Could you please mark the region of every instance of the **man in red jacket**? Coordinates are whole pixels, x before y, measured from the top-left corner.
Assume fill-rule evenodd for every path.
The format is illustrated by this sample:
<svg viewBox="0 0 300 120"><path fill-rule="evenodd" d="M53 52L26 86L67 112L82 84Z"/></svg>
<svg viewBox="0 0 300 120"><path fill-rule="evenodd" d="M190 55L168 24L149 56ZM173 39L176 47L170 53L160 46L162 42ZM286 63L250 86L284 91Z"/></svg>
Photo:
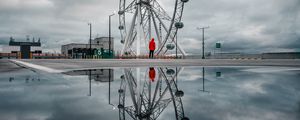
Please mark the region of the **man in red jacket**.
<svg viewBox="0 0 300 120"><path fill-rule="evenodd" d="M149 54L149 58L154 58L154 51L156 46L155 43L154 38L152 38L149 44L149 50L150 50Z"/></svg>

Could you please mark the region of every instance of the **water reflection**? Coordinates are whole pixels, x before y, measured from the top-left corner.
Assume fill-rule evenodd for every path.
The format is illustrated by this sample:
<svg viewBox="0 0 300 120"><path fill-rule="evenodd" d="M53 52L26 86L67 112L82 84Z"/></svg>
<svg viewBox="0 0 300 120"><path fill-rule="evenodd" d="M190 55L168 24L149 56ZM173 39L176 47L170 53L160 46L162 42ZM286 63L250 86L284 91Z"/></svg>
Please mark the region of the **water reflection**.
<svg viewBox="0 0 300 120"><path fill-rule="evenodd" d="M251 68L213 67L186 67L185 69L178 67L148 67L146 68L123 68L71 71L64 74L38 74L30 71L10 74L7 73L0 75L0 118L7 120L16 118L33 119L40 119L40 118L60 120L75 119L85 119L89 120L104 119L123 120L158 119L156 120L175 119L179 120L189 118L193 120L202 119L209 119L213 120L222 119L270 119L277 120L282 119L299 120L300 104L300 90L299 71L287 71L264 73L259 73L248 70ZM40 77L42 82L38 82Z"/></svg>
<svg viewBox="0 0 300 120"><path fill-rule="evenodd" d="M199 91L210 93L208 92L210 91L205 90L205 69L206 68L202 67L202 90Z"/></svg>
<svg viewBox="0 0 300 120"><path fill-rule="evenodd" d="M72 76L80 76L85 75L90 77L88 78L97 82L106 82L113 81L114 74L113 73L114 70L112 69L91 69L87 70L77 70L66 72L64 72L64 74Z"/></svg>
<svg viewBox="0 0 300 120"><path fill-rule="evenodd" d="M40 81L40 77L39 76L27 76L23 78L25 82L25 83L35 82L35 81ZM20 79L15 79L15 77L10 77L8 78L9 80L8 80L9 82L13 82ZM24 78L25 78L25 79Z"/></svg>
<svg viewBox="0 0 300 120"><path fill-rule="evenodd" d="M76 70L62 73L64 74L72 76L80 76L85 75L83 76L88 76L89 82L89 92L88 96L92 96L92 89L91 85L92 80L96 81L97 82L109 82L109 91L110 89L110 82L113 81L114 75L114 70L112 69L90 69L86 70ZM110 96L109 97L110 99Z"/></svg>
<svg viewBox="0 0 300 120"><path fill-rule="evenodd" d="M177 83L177 77L182 69L180 68L155 68L151 67L144 72L149 74L142 76L140 68L137 68L135 72L133 69L127 68L124 69L124 75L121 76L121 83L120 87L118 91L119 95L119 103L118 107L119 111L119 120L125 120L125 112L133 119L138 120L143 119L152 120L156 120L165 109L171 103L174 109L176 120L188 120L184 113L184 110L182 100L181 100L184 94L184 92L178 88ZM127 91L131 96L126 96ZM131 102L125 102L129 100ZM158 74L158 77L155 75Z"/></svg>
<svg viewBox="0 0 300 120"><path fill-rule="evenodd" d="M184 113L184 110L182 100L181 100L184 95L183 91L179 89L177 76L182 70L182 68L169 68L165 67L157 68L151 67L147 69L135 68L124 68L123 71L124 74L120 77L121 79L120 86L118 90L119 95L119 103L116 105L111 102L111 96L112 98L111 89L111 84L114 80L113 79L114 71L111 69L82 70L71 71L63 74L74 76L83 75L87 75L89 80L89 96L92 96L91 89L91 80L93 79L96 81L104 82L108 82L108 104L114 108L112 109L118 108L119 112L119 119L123 120L127 119L125 113L135 120L142 119L147 119L156 120L165 109L170 105L173 107L175 114L175 118L178 120L188 120Z"/></svg>
<svg viewBox="0 0 300 120"><path fill-rule="evenodd" d="M115 88L111 88L111 84L114 80L114 69L105 69L83 70L78 70L64 73L70 75L76 76L81 75L87 75L89 79L89 96L92 96L91 89L91 80L93 79L100 82L108 82L108 104L114 109L118 108L119 112L119 120L125 120L125 113L129 115L133 119L157 119L160 115L170 103L173 107L175 114L175 118L179 120L185 120L190 118L185 116L184 111L182 100L181 100L184 95L184 92L178 88L178 76L183 69L178 67L173 68L167 67L153 68L155 67L149 67L149 69L133 68L124 68L123 71L124 74L120 76L121 80L120 87L118 90L119 96L119 104L113 104L111 100L112 95L111 92ZM205 89L205 67L202 67L202 87L199 91L209 93L211 92ZM221 74L222 74L220 70L215 70L216 78L221 78ZM126 97L126 93L130 95Z"/></svg>

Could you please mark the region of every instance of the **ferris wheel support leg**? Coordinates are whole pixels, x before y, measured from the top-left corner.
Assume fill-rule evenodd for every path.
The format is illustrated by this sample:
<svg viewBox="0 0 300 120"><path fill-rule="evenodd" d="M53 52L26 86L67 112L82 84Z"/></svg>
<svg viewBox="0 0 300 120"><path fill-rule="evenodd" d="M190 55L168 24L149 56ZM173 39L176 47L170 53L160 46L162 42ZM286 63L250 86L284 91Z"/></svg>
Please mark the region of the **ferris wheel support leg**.
<svg viewBox="0 0 300 120"><path fill-rule="evenodd" d="M136 47L136 55L139 56L140 54L140 42L142 38L142 26L141 28L142 21L140 20L142 20L141 16L142 18L141 13L142 15L141 10L141 0L137 0L137 12L138 10L137 15L137 32Z"/></svg>
<svg viewBox="0 0 300 120"><path fill-rule="evenodd" d="M133 16L133 19L132 20L130 29L129 33L126 37L125 43L121 52L121 55L124 55L126 49L128 49L128 45L129 41L132 36L135 24L137 14L137 10Z"/></svg>

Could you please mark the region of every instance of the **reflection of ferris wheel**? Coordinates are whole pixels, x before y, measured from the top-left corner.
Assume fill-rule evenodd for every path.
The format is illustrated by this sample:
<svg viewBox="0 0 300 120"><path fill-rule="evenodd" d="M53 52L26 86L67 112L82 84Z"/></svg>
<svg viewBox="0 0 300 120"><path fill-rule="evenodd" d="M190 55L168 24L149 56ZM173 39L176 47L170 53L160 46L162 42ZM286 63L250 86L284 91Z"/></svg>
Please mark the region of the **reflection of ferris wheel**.
<svg viewBox="0 0 300 120"><path fill-rule="evenodd" d="M121 33L121 43L123 44L123 48L121 54L122 55L139 55L144 53L148 51L148 42L151 38L155 38L157 44L157 48L154 54L161 55L171 54L175 52L174 48L179 50L177 51L183 55L187 55L180 45L176 43L177 41L177 31L184 26L181 21L184 5L189 0L174 0L175 4L173 11L170 16L168 12L164 10L161 4L156 0L131 0L129 3L125 0L120 0L119 7L119 29ZM174 47L177 45L177 48Z"/></svg>
<svg viewBox="0 0 300 120"><path fill-rule="evenodd" d="M176 120L189 120L189 118L185 116L183 106L182 99L184 92L178 88L177 83L177 76L182 69L181 69L174 71L173 69L165 68L158 68L158 76L156 81L151 81L146 79L146 73L145 78L141 85L139 82L138 76L134 77L132 70L127 68L124 71L125 74L121 76L122 81L121 82L120 89L118 90L119 94L119 106L118 104L119 112L119 120L126 120L126 113L134 120L156 120L169 105L170 103L173 104ZM129 92L130 96L127 96ZM149 75L150 78L150 72Z"/></svg>

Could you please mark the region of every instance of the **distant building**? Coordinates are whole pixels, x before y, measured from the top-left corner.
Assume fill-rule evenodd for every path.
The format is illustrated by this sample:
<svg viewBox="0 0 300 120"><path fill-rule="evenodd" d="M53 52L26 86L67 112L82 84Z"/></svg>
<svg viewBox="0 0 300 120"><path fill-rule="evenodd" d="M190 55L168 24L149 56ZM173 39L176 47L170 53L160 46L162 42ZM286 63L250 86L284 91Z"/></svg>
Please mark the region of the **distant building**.
<svg viewBox="0 0 300 120"><path fill-rule="evenodd" d="M42 51L41 42L40 37L36 42L34 38L30 42L29 37L27 37L26 42L16 42L14 38L10 37L9 45L4 45L2 46L2 50L0 54L0 59L56 59L67 58L67 57L61 54L43 54Z"/></svg>
<svg viewBox="0 0 300 120"><path fill-rule="evenodd" d="M14 38L10 37L9 45L7 46L2 46L1 58L13 58L30 59L32 56L32 54L37 53L42 53L41 43L39 38L37 42L35 42L34 37L32 41L31 40L30 42L28 37L26 42L16 42Z"/></svg>
<svg viewBox="0 0 300 120"><path fill-rule="evenodd" d="M107 49L108 51L109 47L109 37L101 37L97 38L96 37L93 41L92 39L92 44L101 45L103 46L103 49ZM111 37L111 42L110 46L113 51L114 49L114 39L115 38Z"/></svg>
<svg viewBox="0 0 300 120"><path fill-rule="evenodd" d="M62 45L61 49L61 53L69 57L69 58L78 59L87 58L91 56L92 57L96 58L103 57L100 55L104 55L102 53L109 50L109 37L98 37L100 38L95 38L95 39L91 41L91 55L89 55L90 53L90 44L72 43L64 45ZM112 54L114 50L114 40L115 39L111 38L111 43L110 45L111 49Z"/></svg>

